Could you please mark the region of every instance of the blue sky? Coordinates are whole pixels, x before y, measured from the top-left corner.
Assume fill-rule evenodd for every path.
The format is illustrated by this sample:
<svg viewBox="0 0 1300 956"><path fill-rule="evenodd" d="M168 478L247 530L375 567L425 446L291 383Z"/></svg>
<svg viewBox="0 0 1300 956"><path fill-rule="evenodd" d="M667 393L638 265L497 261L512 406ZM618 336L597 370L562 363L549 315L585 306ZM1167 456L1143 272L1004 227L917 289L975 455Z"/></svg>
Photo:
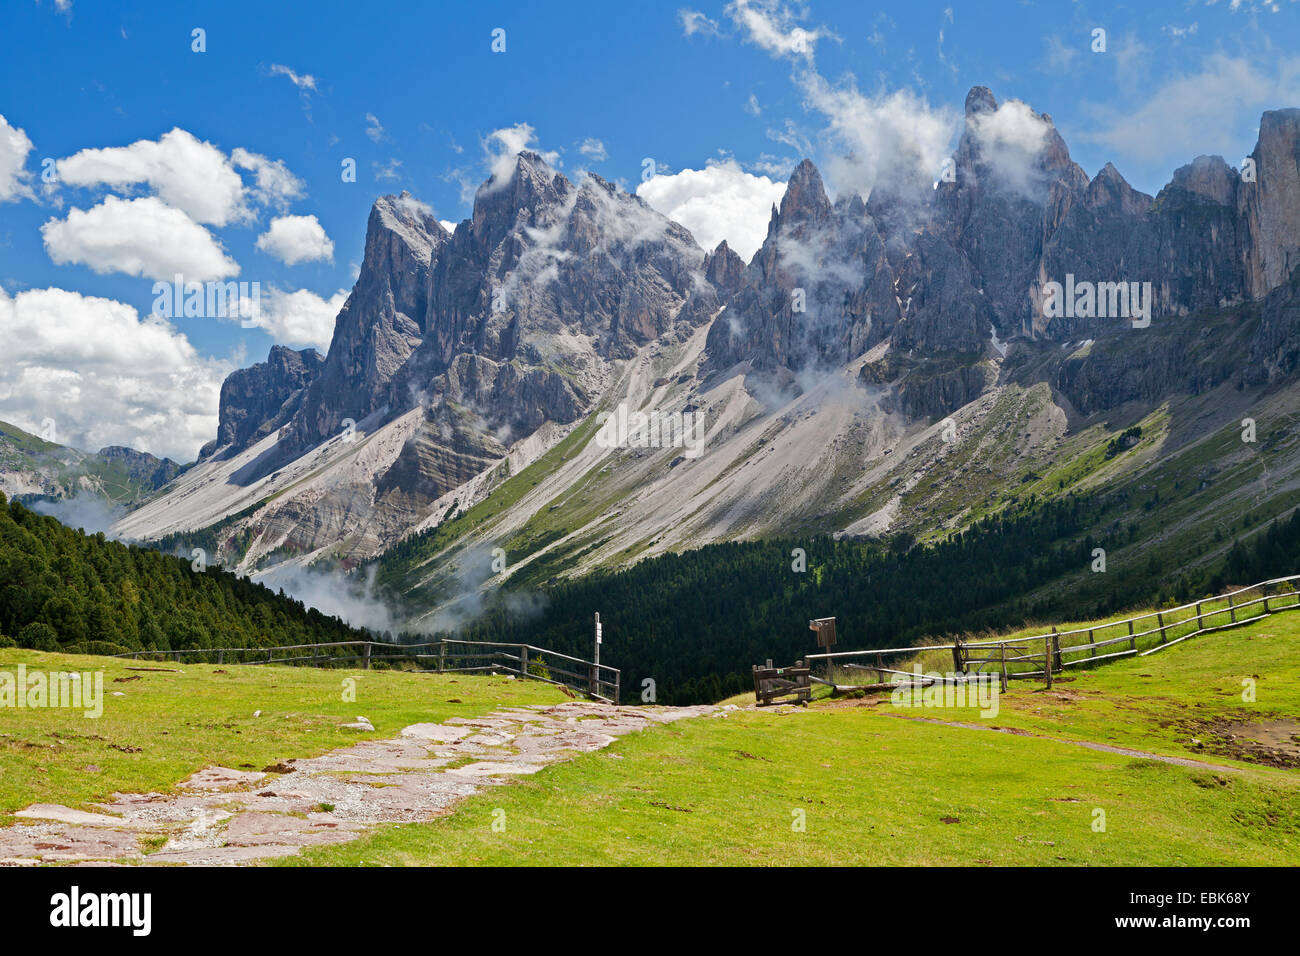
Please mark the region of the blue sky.
<svg viewBox="0 0 1300 956"><path fill-rule="evenodd" d="M175 3L8 0L0 70L0 331L11 345L9 368L0 373L0 418L33 428L48 417L59 423L59 440L89 448L118 441L188 460L215 431L217 388L229 369L261 359L276 340L297 347L327 341L331 315L356 276L368 210L376 195L408 189L448 222L464 218L493 158L525 142L550 155L570 177L591 169L680 217L708 245L724 237L749 252L791 166L806 154L820 164L833 191L867 187L871 174L836 165L847 152L885 164L905 140L930 162L955 144L964 94L977 83L1049 114L1089 176L1110 159L1137 188L1153 193L1198 153L1219 153L1235 166L1253 145L1261 110L1300 105L1300 3L1044 3L676 2L427 3L283 2ZM280 292L263 329L207 318L149 319L155 273L174 260ZM356 160L356 183L341 180L341 162ZM645 160L653 158L659 181L643 185ZM505 52L491 49L497 28L505 30ZM193 51L195 28L204 30L205 52ZM1105 30L1105 51L1093 52L1097 28ZM43 163L62 175L43 182Z"/></svg>

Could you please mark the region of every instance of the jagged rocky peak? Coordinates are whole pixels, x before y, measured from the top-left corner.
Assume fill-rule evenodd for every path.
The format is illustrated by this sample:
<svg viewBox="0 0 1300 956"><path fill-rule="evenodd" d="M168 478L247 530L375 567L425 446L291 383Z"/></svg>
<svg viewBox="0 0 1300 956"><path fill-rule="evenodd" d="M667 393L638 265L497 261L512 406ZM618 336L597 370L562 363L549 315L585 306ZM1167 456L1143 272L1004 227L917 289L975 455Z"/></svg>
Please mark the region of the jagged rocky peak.
<svg viewBox="0 0 1300 956"><path fill-rule="evenodd" d="M221 388L217 437L200 451L200 460L220 451L234 452L243 449L286 423L297 408L304 392L320 372L324 361L314 348L297 351L284 346L272 346L266 361L234 372L226 378Z"/></svg>
<svg viewBox="0 0 1300 956"><path fill-rule="evenodd" d="M1075 192L1083 190L1089 178L1071 159L1067 145L1056 129L1050 115L1037 112L1023 102L1012 100L1000 104L988 87L976 86L966 96L964 127L954 159L957 167L956 192L976 185L1040 203L1048 199L1053 184L1058 183ZM940 196L953 191L940 189Z"/></svg>
<svg viewBox="0 0 1300 956"><path fill-rule="evenodd" d="M834 211L817 167L808 159L804 159L795 168L789 180L778 210L774 213L772 227L791 226L797 223L823 223L832 217Z"/></svg>
<svg viewBox="0 0 1300 956"><path fill-rule="evenodd" d="M573 186L567 178L553 169L542 155L526 150L518 153L508 174L500 171L494 172L476 193L471 223L474 240L481 245L495 245L509 232L521 223L531 224L539 210L562 205L571 198Z"/></svg>
<svg viewBox="0 0 1300 956"><path fill-rule="evenodd" d="M705 276L718 291L721 298L725 300L735 293L741 282L745 266L744 262L739 255L732 250L724 238L713 251L705 255L703 269Z"/></svg>
<svg viewBox="0 0 1300 956"><path fill-rule="evenodd" d="M427 290L431 270L451 237L428 206L405 192L376 199L368 218L364 259L355 285L336 319L332 341L323 367L304 398L301 412L294 419L293 444L303 448L313 445L336 433L346 418L360 421L383 406L383 388L420 343L427 323Z"/></svg>
<svg viewBox="0 0 1300 956"><path fill-rule="evenodd" d="M1251 176L1243 173L1238 205L1245 218L1248 235L1247 268L1252 296L1259 297L1287 281L1300 262L1300 108L1266 111L1261 118L1258 142L1250 157L1254 166Z"/></svg>
<svg viewBox="0 0 1300 956"><path fill-rule="evenodd" d="M399 195L387 195L379 198L373 205L367 228L366 256L383 255L382 245L400 242L413 255L427 266L436 247L447 240L450 235L433 214L431 207L415 198L406 190Z"/></svg>
<svg viewBox="0 0 1300 956"><path fill-rule="evenodd" d="M1122 215L1138 216L1149 210L1153 202L1152 197L1133 188L1124 178L1112 163L1108 162L1087 186L1084 203L1090 208L1109 207Z"/></svg>
<svg viewBox="0 0 1300 956"><path fill-rule="evenodd" d="M974 117L981 114L997 112L998 104L996 98L988 87L976 85L969 90L964 103L964 113L968 122Z"/></svg>
<svg viewBox="0 0 1300 956"><path fill-rule="evenodd" d="M860 196L852 195L831 203L816 165L805 159L794 169L779 208L774 208L764 243L745 269L725 311L710 329L707 344L709 370L722 371L744 361L764 373L839 365L860 354L870 340L879 340L897 320L898 309L884 243Z"/></svg>

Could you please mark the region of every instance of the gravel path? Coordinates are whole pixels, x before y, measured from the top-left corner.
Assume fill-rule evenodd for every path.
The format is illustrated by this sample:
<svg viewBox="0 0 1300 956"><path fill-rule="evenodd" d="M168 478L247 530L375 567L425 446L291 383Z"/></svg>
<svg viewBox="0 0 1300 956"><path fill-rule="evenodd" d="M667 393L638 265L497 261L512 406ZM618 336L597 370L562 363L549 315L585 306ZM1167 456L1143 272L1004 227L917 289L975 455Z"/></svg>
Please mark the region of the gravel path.
<svg viewBox="0 0 1300 956"><path fill-rule="evenodd" d="M410 725L394 740L369 740L313 758L289 760L256 773L212 766L193 775L172 794L118 794L94 813L41 803L15 813L21 822L0 830L0 865L38 865L42 863L234 865L294 854L306 847L352 841L379 824L426 821L447 813L461 799L580 754L602 749L624 734L718 711L712 707L618 707L596 703L568 702L503 709L481 718L454 718L445 722Z"/></svg>

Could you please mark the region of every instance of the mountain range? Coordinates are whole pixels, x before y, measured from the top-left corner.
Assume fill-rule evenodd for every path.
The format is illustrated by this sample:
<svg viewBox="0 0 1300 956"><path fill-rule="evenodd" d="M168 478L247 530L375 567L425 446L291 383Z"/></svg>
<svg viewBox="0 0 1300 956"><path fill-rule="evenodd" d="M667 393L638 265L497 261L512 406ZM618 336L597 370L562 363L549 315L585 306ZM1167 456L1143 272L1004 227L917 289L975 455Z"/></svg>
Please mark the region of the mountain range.
<svg viewBox="0 0 1300 956"><path fill-rule="evenodd" d="M1224 552L1224 530L1290 510L1299 500L1295 411L1300 394L1300 109L1264 112L1255 149L1238 170L1216 155L1193 158L1154 198L1131 187L1110 163L1089 179L1048 117L976 87L966 98L964 133L944 171L914 167L860 195L831 196L809 160L796 166L759 250L747 264L725 244L701 250L688 230L594 173L571 180L528 150L478 188L471 215L450 232L411 194L378 198L370 212L359 278L338 316L327 355L275 346L265 362L232 373L221 390L219 432L187 469L159 462L112 531L123 538L179 544L201 539L225 565L257 575L279 566L376 567L415 628L453 626L503 580L530 587L721 541L807 535L933 541L1011 506L1103 490L1130 496L1134 515L1160 515L1160 530L1136 540L1111 518L1112 559L1176 545L1194 565ZM607 415L702 416L703 453L693 457L676 441L599 441Z"/></svg>

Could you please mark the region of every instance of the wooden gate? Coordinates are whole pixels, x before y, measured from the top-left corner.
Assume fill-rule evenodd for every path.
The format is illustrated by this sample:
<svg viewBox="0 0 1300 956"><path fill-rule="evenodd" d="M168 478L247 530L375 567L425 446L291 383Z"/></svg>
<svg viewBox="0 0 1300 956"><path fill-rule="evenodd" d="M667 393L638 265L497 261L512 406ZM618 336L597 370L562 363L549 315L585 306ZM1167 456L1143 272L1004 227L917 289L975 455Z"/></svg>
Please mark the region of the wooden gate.
<svg viewBox="0 0 1300 956"><path fill-rule="evenodd" d="M785 702L807 703L811 698L811 669L806 661L800 660L793 667L776 668L769 658L763 667L753 666L754 685L757 705L762 706ZM785 701L779 698L790 698Z"/></svg>

